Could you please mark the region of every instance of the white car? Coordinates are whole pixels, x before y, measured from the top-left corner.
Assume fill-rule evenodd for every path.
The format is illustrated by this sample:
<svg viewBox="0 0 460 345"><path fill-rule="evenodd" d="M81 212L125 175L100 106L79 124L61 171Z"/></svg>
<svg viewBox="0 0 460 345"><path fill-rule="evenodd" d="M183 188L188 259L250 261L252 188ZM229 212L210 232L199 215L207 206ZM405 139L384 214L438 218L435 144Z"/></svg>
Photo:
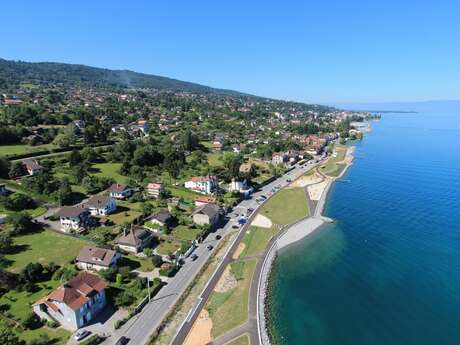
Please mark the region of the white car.
<svg viewBox="0 0 460 345"><path fill-rule="evenodd" d="M80 340L84 338L90 334L91 333L87 330L82 329L77 331L76 332L74 336L75 340L79 341Z"/></svg>

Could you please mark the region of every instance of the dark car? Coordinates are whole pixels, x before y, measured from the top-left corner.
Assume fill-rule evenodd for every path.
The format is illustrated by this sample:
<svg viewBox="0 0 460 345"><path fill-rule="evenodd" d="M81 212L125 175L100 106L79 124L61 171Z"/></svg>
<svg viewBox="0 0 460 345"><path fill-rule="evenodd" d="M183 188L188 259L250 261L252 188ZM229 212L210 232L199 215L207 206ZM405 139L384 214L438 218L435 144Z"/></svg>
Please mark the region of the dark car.
<svg viewBox="0 0 460 345"><path fill-rule="evenodd" d="M193 254L189 257L194 261L198 258L198 255L197 254Z"/></svg>
<svg viewBox="0 0 460 345"><path fill-rule="evenodd" d="M232 225L233 230L234 229L238 229L239 227L239 226L235 224L236 225Z"/></svg>
<svg viewBox="0 0 460 345"><path fill-rule="evenodd" d="M220 240L222 238L221 235L216 235L215 238L216 240Z"/></svg>
<svg viewBox="0 0 460 345"><path fill-rule="evenodd" d="M115 344L116 345L124 345L128 344L129 340L129 339L124 336L123 336L119 338Z"/></svg>
<svg viewBox="0 0 460 345"><path fill-rule="evenodd" d="M213 246L211 245L209 245L206 247L208 250L212 250L213 248Z"/></svg>

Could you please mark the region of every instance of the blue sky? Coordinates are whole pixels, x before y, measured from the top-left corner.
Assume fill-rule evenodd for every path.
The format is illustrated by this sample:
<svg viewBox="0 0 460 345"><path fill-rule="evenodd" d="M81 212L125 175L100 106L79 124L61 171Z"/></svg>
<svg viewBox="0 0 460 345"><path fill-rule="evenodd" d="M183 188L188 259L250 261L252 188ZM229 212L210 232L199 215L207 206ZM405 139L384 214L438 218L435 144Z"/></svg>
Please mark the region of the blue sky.
<svg viewBox="0 0 460 345"><path fill-rule="evenodd" d="M355 102L410 101L459 98L460 78L460 5L458 1L296 1L180 1L82 1L15 1L2 2L0 13L0 31L2 35L0 57L30 61L52 61L84 64L117 69L126 69L167 76L217 87L233 89L264 96L318 103Z"/></svg>

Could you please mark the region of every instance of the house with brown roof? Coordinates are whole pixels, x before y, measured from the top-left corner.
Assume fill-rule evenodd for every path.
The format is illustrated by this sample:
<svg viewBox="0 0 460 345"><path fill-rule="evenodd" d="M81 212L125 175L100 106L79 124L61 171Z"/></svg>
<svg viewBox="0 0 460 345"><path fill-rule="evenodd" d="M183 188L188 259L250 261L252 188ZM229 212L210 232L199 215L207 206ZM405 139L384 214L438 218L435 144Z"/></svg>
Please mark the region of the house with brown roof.
<svg viewBox="0 0 460 345"><path fill-rule="evenodd" d="M37 160L31 159L27 159L22 161L23 166L24 166L27 171L27 173L31 176L41 173L44 169L44 167L39 164Z"/></svg>
<svg viewBox="0 0 460 345"><path fill-rule="evenodd" d="M203 195L199 195L195 197L194 200L196 206L202 206L206 204L216 204L217 200L216 198L212 196Z"/></svg>
<svg viewBox="0 0 460 345"><path fill-rule="evenodd" d="M34 313L43 320L53 321L58 323L65 328L71 330L75 330L85 326L99 314L106 307L106 296L105 291L107 284L104 280L97 275L86 272L81 272L75 277L53 291L47 296L36 302L33 306Z"/></svg>
<svg viewBox="0 0 460 345"><path fill-rule="evenodd" d="M114 212L117 208L115 199L109 196L99 195L94 195L87 201L85 205L93 216L105 216Z"/></svg>
<svg viewBox="0 0 460 345"><path fill-rule="evenodd" d="M58 211L56 215L60 217L61 229L65 232L80 232L85 230L91 227L96 225L96 221L91 215L90 211L83 207L68 206L64 206Z"/></svg>
<svg viewBox="0 0 460 345"><path fill-rule="evenodd" d="M147 230L141 227L133 227L129 231L125 230L125 231L116 241L119 248L126 251L134 253L138 253L142 251L146 247L150 244L153 238L152 234Z"/></svg>
<svg viewBox="0 0 460 345"><path fill-rule="evenodd" d="M111 267L116 266L121 257L120 253L110 249L101 248L92 246L85 246L80 250L79 254L76 259L76 264L79 269L86 270L93 270L98 271L104 269L108 269Z"/></svg>
<svg viewBox="0 0 460 345"><path fill-rule="evenodd" d="M108 192L110 197L117 199L125 199L131 196L133 191L127 185L116 183L114 183L109 187Z"/></svg>
<svg viewBox="0 0 460 345"><path fill-rule="evenodd" d="M219 222L221 214L221 210L219 206L214 204L207 204L197 208L193 213L192 217L195 224L200 225L207 225L214 226Z"/></svg>

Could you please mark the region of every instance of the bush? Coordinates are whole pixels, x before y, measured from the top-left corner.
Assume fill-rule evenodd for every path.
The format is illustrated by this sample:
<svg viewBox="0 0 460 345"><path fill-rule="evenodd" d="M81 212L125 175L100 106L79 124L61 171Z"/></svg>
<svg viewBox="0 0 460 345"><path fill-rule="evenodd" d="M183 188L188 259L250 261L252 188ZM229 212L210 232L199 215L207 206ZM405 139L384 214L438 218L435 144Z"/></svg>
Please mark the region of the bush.
<svg viewBox="0 0 460 345"><path fill-rule="evenodd" d="M25 328L30 329L36 329L42 326L42 323L40 319L35 313L31 312L28 313L28 314L22 322L22 324Z"/></svg>
<svg viewBox="0 0 460 345"><path fill-rule="evenodd" d="M99 335L95 334L96 335L93 335L89 338L80 343L80 345L95 345L100 344L103 340Z"/></svg>
<svg viewBox="0 0 460 345"><path fill-rule="evenodd" d="M48 321L47 320L46 325L51 328L55 328L59 327L59 324L57 322L53 321Z"/></svg>
<svg viewBox="0 0 460 345"><path fill-rule="evenodd" d="M156 267L160 267L163 263L162 257L159 255L153 255L151 259L154 266Z"/></svg>

